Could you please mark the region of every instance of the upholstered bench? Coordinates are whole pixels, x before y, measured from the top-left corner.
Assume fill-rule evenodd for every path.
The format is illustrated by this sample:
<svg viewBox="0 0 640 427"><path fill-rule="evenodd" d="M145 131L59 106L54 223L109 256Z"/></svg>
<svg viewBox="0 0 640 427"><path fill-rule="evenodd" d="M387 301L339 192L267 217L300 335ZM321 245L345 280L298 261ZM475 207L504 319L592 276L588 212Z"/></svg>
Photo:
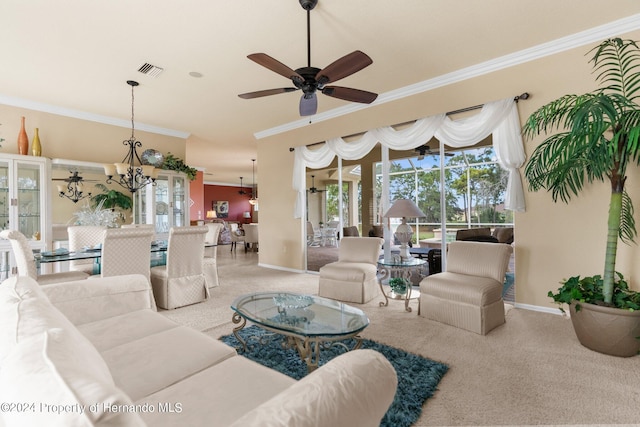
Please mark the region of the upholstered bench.
<svg viewBox="0 0 640 427"><path fill-rule="evenodd" d="M454 241L448 245L446 271L428 276L421 281L420 286L421 315L430 319L483 335L505 322L504 305L502 298L503 285L512 249L511 245L479 242Z"/></svg>

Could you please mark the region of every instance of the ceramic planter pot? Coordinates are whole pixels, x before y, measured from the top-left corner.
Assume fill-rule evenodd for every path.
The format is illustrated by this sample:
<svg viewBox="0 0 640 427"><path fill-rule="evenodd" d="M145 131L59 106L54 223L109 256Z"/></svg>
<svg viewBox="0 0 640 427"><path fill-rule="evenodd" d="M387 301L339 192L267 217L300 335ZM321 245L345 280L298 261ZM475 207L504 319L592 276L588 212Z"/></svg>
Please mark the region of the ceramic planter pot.
<svg viewBox="0 0 640 427"><path fill-rule="evenodd" d="M623 357L630 357L638 354L640 348L640 311L632 312L625 310L585 303L579 303L581 309L576 311L575 302L570 305L570 311L572 323L579 342L584 346L592 350L609 355Z"/></svg>

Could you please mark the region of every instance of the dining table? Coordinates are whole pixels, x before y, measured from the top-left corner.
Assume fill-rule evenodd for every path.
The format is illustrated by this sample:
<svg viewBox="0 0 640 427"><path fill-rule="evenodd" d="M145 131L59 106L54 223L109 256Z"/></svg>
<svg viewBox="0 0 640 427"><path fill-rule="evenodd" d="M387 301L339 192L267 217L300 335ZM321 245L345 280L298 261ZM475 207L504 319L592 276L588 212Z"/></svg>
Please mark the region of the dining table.
<svg viewBox="0 0 640 427"><path fill-rule="evenodd" d="M86 248L80 251L71 252L63 248L59 248L52 251L34 251L34 256L37 270L39 273L41 264L53 263L79 260L94 259L94 265L93 274L100 274L101 247L94 248ZM150 246L151 258L150 263L150 267L166 265L166 254L168 246L167 241L154 241ZM205 243L205 247L214 247L218 244L212 243Z"/></svg>

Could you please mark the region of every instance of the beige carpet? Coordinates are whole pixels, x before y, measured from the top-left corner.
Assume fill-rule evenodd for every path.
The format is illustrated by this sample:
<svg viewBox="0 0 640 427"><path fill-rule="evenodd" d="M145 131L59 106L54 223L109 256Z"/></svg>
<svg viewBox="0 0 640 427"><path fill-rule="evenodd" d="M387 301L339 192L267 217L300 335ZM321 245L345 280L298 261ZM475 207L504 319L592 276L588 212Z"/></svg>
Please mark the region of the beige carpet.
<svg viewBox="0 0 640 427"><path fill-rule="evenodd" d="M365 337L448 364L451 368L439 385L439 391L426 403L421 417L415 426L476 425L640 425L640 357L618 358L602 355L584 348L578 343L569 320L560 316L511 308L507 314L507 323L484 337L419 317L415 301L413 313L405 312L402 302L390 301L389 307L379 307L380 297L362 306L372 322L361 334ZM188 325L216 337L230 333L232 329L230 304L236 296L246 292L277 289L316 293L318 276L314 274L299 274L257 267L257 255L252 253L231 255L222 249L219 253L220 287L212 289L212 298L207 302L162 313L182 324Z"/></svg>

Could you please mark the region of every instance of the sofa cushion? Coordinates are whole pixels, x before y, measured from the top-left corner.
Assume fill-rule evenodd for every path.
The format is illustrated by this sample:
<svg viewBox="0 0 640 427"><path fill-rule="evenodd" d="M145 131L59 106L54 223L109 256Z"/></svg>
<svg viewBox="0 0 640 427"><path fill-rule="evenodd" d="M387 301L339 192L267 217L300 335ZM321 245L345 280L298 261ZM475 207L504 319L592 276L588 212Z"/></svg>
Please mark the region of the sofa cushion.
<svg viewBox="0 0 640 427"><path fill-rule="evenodd" d="M26 276L14 276L4 281L0 286L0 324L2 324L2 332L0 336L0 363L18 343L25 339L38 335L52 328L75 330L75 328L63 314L52 305L36 281Z"/></svg>
<svg viewBox="0 0 640 427"><path fill-rule="evenodd" d="M447 272L443 272L435 275L426 277L421 281L420 290L422 294L435 296L444 299L473 305L483 307L495 302L501 300L503 287L501 283L491 278Z"/></svg>
<svg viewBox="0 0 640 427"><path fill-rule="evenodd" d="M265 367L242 356L235 356L140 400L134 403L139 404L146 403L156 407L165 402L181 402L180 412L168 413L142 413L142 417L149 426L159 427L188 426L227 426L248 412L294 384L295 380L277 371Z"/></svg>
<svg viewBox="0 0 640 427"><path fill-rule="evenodd" d="M110 369L116 385L135 401L161 390L194 374L237 354L234 348L188 327L180 326L143 337L103 351L102 354Z"/></svg>
<svg viewBox="0 0 640 427"><path fill-rule="evenodd" d="M383 355L373 350L363 349L345 353L333 359L319 369L308 375L295 384L245 415L234 423L230 427L306 427L329 426L333 427L378 426L381 420L394 398L397 386L397 375L394 368ZM377 390L375 394L365 390Z"/></svg>
<svg viewBox="0 0 640 427"><path fill-rule="evenodd" d="M54 328L36 334L20 342L6 358L0 373L0 400L4 402L16 402L34 404L26 411L8 411L3 413L4 420L8 425L25 426L62 426L66 427L114 425L143 426L143 420L135 413L114 414L109 405L131 405L129 398L115 386L108 370L96 350L82 340L78 340L80 334L76 331Z"/></svg>
<svg viewBox="0 0 640 427"><path fill-rule="evenodd" d="M366 263L346 262L339 262L330 263L320 268L319 273L322 278L342 281L355 282L361 282L377 275L377 267L374 265Z"/></svg>
<svg viewBox="0 0 640 427"><path fill-rule="evenodd" d="M178 324L150 309L144 309L77 326L79 331L88 338L91 343L101 352L166 330L178 327Z"/></svg>

